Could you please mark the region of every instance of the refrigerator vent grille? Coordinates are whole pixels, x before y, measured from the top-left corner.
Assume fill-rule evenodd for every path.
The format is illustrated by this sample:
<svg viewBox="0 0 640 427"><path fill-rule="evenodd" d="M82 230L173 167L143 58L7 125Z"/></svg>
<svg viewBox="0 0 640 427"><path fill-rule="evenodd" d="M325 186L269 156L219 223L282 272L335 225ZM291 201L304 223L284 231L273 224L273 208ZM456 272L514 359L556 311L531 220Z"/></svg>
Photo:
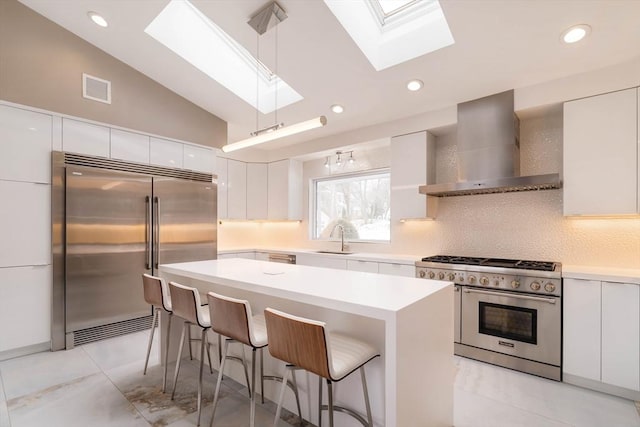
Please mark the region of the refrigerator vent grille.
<svg viewBox="0 0 640 427"><path fill-rule="evenodd" d="M64 154L64 164L71 165L93 167L126 172L141 173L155 176L159 176L184 179L193 181L208 182L212 182L213 175L195 171L148 165L105 158L88 156L68 152Z"/></svg>
<svg viewBox="0 0 640 427"><path fill-rule="evenodd" d="M131 333L145 330L151 328L152 324L153 316L149 315L144 317L129 320L95 327L76 331L75 330L73 339L74 347L85 344Z"/></svg>

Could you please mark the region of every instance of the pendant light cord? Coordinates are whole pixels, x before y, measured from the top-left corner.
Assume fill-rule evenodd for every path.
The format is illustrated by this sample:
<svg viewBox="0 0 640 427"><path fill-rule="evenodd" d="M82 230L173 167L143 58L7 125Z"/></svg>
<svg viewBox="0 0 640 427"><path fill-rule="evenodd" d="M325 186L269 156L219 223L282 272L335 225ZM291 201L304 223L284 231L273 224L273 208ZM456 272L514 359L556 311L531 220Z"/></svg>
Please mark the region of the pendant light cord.
<svg viewBox="0 0 640 427"><path fill-rule="evenodd" d="M256 133L259 129L259 70L260 64L259 66L260 56L260 36L257 32L257 56L255 64L256 68Z"/></svg>
<svg viewBox="0 0 640 427"><path fill-rule="evenodd" d="M278 73L278 25L276 25L275 30L275 76L274 74L275 82L275 124L277 125L279 124L278 119Z"/></svg>

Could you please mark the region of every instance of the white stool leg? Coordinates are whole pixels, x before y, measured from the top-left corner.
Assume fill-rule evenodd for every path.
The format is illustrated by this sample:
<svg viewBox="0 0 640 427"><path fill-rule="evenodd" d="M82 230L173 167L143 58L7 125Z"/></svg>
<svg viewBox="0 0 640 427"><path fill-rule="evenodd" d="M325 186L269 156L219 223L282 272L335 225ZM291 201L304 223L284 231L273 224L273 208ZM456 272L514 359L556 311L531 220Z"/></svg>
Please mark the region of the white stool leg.
<svg viewBox="0 0 640 427"><path fill-rule="evenodd" d="M280 418L280 415L284 397L284 394L287 386L287 382L289 370L289 369L288 365L287 367L286 365L282 380L282 384L278 401L278 404L274 420L274 422L273 426L276 427Z"/></svg>
<svg viewBox="0 0 640 427"><path fill-rule="evenodd" d="M155 307L152 306L153 310L153 315L152 326L150 332L147 351L143 373L143 375L147 375L146 374L150 352L152 345L153 337L156 327L156 323L159 309Z"/></svg>
<svg viewBox="0 0 640 427"><path fill-rule="evenodd" d="M172 313L168 313L168 317L167 328L165 348L164 355L164 362L163 385L163 393L166 392L167 373L168 369L168 359L169 343L171 332L171 327Z"/></svg>
<svg viewBox="0 0 640 427"><path fill-rule="evenodd" d="M173 387L171 397L172 401L174 399L178 376L180 368L180 365L186 332L186 328L190 326L185 322L183 326L183 330L181 336L175 370L174 376Z"/></svg>
<svg viewBox="0 0 640 427"><path fill-rule="evenodd" d="M367 415L368 427L373 427L372 417L367 385L365 372L364 365L360 367L361 377L365 402L366 410Z"/></svg>
<svg viewBox="0 0 640 427"><path fill-rule="evenodd" d="M202 406L201 401L202 403L202 387L203 369L204 363L205 347L207 347L206 336L206 330L204 327L202 330L201 337L200 360L199 372L198 389L197 409L198 413L197 418L197 426L201 425L200 424L201 412Z"/></svg>
<svg viewBox="0 0 640 427"><path fill-rule="evenodd" d="M213 407L213 411L210 423L210 426L213 426L213 422L215 415L216 408L219 395L219 391L223 374L225 363L227 358L228 346L225 346L224 352L221 360L218 375L214 396Z"/></svg>

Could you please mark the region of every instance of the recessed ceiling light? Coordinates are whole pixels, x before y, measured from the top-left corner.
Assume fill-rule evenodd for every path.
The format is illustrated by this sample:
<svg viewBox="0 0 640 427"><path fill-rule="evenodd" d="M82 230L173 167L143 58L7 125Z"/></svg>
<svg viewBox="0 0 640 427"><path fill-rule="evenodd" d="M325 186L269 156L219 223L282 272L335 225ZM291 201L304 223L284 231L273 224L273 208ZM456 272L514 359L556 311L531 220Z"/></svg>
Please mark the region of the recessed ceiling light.
<svg viewBox="0 0 640 427"><path fill-rule="evenodd" d="M95 12L88 12L88 15L93 22L98 25L102 27L106 27L109 25L108 24L104 17Z"/></svg>
<svg viewBox="0 0 640 427"><path fill-rule="evenodd" d="M581 25L576 25L569 28L562 33L561 38L565 43L569 44L577 42L581 40L590 33L591 27L585 24L579 24Z"/></svg>
<svg viewBox="0 0 640 427"><path fill-rule="evenodd" d="M407 84L407 89L411 91L416 91L420 90L423 86L423 82L421 80L415 79L410 81Z"/></svg>
<svg viewBox="0 0 640 427"><path fill-rule="evenodd" d="M342 106L338 104L335 104L331 106L331 109L334 113L339 114L343 112L344 110L343 106Z"/></svg>

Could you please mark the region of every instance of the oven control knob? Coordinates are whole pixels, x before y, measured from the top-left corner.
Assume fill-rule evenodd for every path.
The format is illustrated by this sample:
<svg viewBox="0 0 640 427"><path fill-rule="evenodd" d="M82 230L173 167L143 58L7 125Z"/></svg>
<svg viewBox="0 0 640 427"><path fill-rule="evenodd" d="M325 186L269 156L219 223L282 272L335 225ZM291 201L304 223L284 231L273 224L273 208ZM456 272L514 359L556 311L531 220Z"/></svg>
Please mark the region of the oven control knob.
<svg viewBox="0 0 640 427"><path fill-rule="evenodd" d="M449 273L448 276L448 280L450 281L454 281L455 279L455 274L453 273Z"/></svg>
<svg viewBox="0 0 640 427"><path fill-rule="evenodd" d="M468 282L471 284L474 284L476 280L476 277L472 275L471 274L468 278Z"/></svg>
<svg viewBox="0 0 640 427"><path fill-rule="evenodd" d="M441 280L443 280L445 276L445 273L443 272L439 272L438 274L438 278Z"/></svg>
<svg viewBox="0 0 640 427"><path fill-rule="evenodd" d="M530 284L530 288L535 291L538 291L541 287L541 285L537 282L535 281Z"/></svg>
<svg viewBox="0 0 640 427"><path fill-rule="evenodd" d="M484 286L488 285L489 283L489 279L486 277L484 276L480 278L480 284Z"/></svg>
<svg viewBox="0 0 640 427"><path fill-rule="evenodd" d="M519 288L520 284L521 283L517 280L513 280L511 283L511 287L515 289Z"/></svg>
<svg viewBox="0 0 640 427"><path fill-rule="evenodd" d="M419 273L419 277L424 278L426 274L425 271L420 271Z"/></svg>
<svg viewBox="0 0 640 427"><path fill-rule="evenodd" d="M428 274L430 279L433 279L435 276L435 272L431 271L430 270Z"/></svg>
<svg viewBox="0 0 640 427"><path fill-rule="evenodd" d="M497 279L494 281L494 285L496 286L500 286L500 281L501 280Z"/></svg>
<svg viewBox="0 0 640 427"><path fill-rule="evenodd" d="M556 287L554 284L549 282L545 284L544 288L547 292L551 292L550 293L555 291Z"/></svg>

